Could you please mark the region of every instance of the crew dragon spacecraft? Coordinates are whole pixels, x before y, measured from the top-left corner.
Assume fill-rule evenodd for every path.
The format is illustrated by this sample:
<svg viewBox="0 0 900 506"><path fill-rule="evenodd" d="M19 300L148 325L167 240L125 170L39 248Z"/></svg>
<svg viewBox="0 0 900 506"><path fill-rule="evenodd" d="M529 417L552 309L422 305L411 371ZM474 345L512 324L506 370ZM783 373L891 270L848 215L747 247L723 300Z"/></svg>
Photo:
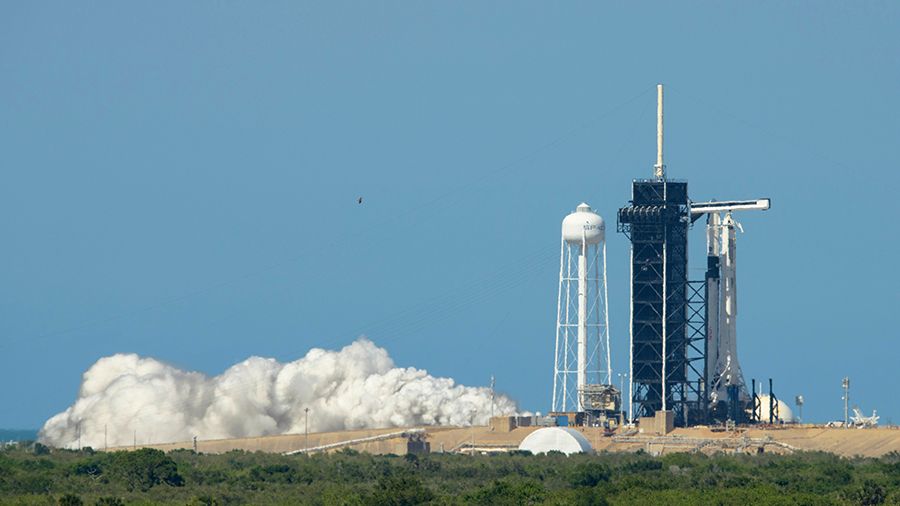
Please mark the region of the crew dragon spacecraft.
<svg viewBox="0 0 900 506"><path fill-rule="evenodd" d="M766 210L770 208L770 199L760 199L753 201L741 201L692 203L690 207L692 222L707 214L707 257L706 290L707 309L706 392L713 418L723 418L740 422L753 399L752 392L748 391L737 357L736 325L737 309L736 266L736 230L743 232L741 225L733 219L732 212L743 210Z"/></svg>

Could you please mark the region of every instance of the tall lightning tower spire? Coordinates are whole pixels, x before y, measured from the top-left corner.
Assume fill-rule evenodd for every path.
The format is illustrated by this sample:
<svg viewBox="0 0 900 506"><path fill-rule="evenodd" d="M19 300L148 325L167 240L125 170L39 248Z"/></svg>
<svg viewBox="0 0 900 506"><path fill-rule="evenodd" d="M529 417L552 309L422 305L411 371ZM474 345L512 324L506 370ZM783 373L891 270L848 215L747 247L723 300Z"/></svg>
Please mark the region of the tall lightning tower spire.
<svg viewBox="0 0 900 506"><path fill-rule="evenodd" d="M665 166L663 162L663 85L658 83L658 123L657 127L658 147L657 163L654 167L654 179L658 182L664 181L666 178L666 173Z"/></svg>
<svg viewBox="0 0 900 506"><path fill-rule="evenodd" d="M769 209L769 200L693 203L689 197L687 181L667 178L663 155L663 84L658 84L657 160L653 179L635 179L632 183L632 200L617 213L617 231L627 235L631 243L630 361L629 411L633 418L654 416L660 410L673 412L675 426L705 424L711 418L720 419L725 416L736 422L742 422L750 398L737 361L736 344L736 324L735 229L741 230L730 214L734 210ZM688 232L692 223L705 213L709 213L707 275L704 281L688 281Z"/></svg>
<svg viewBox="0 0 900 506"><path fill-rule="evenodd" d="M702 298L695 296L696 288L688 282L688 233L690 222L690 204L687 181L668 180L663 157L663 84L658 84L657 158L652 179L635 179L632 184L632 199L626 207L620 208L617 218L617 230L626 234L631 242L630 370L629 410L634 418L655 416L656 411L673 411L675 426L686 426L698 420L696 405L703 386L703 345L706 338L697 304L702 303Z"/></svg>

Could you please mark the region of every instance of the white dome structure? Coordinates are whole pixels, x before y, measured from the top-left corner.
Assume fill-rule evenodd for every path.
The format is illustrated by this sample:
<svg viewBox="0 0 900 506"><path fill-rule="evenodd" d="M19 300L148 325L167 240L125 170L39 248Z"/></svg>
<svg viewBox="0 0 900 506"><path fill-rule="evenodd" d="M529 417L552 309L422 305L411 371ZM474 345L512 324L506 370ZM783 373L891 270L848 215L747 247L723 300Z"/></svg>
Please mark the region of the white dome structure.
<svg viewBox="0 0 900 506"><path fill-rule="evenodd" d="M795 420L791 410L786 403L781 400L777 400L777 415L775 420L785 423L793 423ZM770 401L768 395L759 395L761 406L760 421L768 424L770 415Z"/></svg>
<svg viewBox="0 0 900 506"><path fill-rule="evenodd" d="M523 440L519 447L519 450L528 450L533 454L546 453L550 451L558 451L566 454L567 456L573 453L593 453L593 449L589 441L579 432L571 428L550 427L540 429L532 433Z"/></svg>

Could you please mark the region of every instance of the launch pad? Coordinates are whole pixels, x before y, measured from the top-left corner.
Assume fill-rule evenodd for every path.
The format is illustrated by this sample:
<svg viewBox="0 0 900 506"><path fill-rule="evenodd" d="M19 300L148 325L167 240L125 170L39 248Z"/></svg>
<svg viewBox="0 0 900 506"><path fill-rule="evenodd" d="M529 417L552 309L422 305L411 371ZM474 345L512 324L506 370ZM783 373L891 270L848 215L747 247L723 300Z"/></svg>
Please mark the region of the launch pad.
<svg viewBox="0 0 900 506"><path fill-rule="evenodd" d="M736 324L736 231L744 231L731 213L738 211L770 209L770 199L697 203L690 200L687 181L668 178L663 160L663 86L658 86L657 162L651 179L634 179L630 203L617 211L617 230L631 241L630 268L629 373L619 375L621 384L628 377L628 421L671 416L675 426L684 427L717 423L732 425L762 420L762 398L746 385L737 357ZM563 221L553 403L552 412L564 414L585 427L625 416L624 388L611 385L606 279L605 222L584 202ZM706 215L707 258L705 280L689 280L688 235L695 221ZM773 422L777 416L770 380L769 421Z"/></svg>
<svg viewBox="0 0 900 506"><path fill-rule="evenodd" d="M617 231L626 235L631 242L630 365L629 411L632 418L650 418L661 412L672 411L675 426L682 427L719 422L742 423L760 420L762 411L760 398L747 387L737 359L736 322L736 230L743 230L731 215L733 211L770 209L770 200L693 203L689 197L687 181L668 179L663 161L663 86L658 85L658 150L653 179L633 180L631 201L617 213ZM688 233L694 222L707 214L707 258L705 280L689 281L688 254Z"/></svg>

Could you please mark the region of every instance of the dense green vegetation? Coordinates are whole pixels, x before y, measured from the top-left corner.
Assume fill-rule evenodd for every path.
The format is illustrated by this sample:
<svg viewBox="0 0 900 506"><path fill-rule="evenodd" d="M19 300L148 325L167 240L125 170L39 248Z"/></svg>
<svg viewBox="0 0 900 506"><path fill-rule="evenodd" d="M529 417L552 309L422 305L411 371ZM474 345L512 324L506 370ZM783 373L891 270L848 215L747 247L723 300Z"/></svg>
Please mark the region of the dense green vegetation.
<svg viewBox="0 0 900 506"><path fill-rule="evenodd" d="M789 456L771 454L743 455L674 453L657 458L646 454L611 453L566 456L562 454L536 455L518 452L507 455L477 457L444 454L375 456L350 450L308 457L234 451L221 455L202 455L186 450L165 453L153 449L111 453L58 450L52 452L39 444L29 450L7 447L0 454L0 505L55 505L148 506L158 504L188 504L196 506L251 504L306 504L318 506L410 506L421 504L492 506L547 504L562 505L741 505L750 504L795 505L843 505L900 504L900 455L892 454L880 459L859 458L848 459L820 452L807 452Z"/></svg>

